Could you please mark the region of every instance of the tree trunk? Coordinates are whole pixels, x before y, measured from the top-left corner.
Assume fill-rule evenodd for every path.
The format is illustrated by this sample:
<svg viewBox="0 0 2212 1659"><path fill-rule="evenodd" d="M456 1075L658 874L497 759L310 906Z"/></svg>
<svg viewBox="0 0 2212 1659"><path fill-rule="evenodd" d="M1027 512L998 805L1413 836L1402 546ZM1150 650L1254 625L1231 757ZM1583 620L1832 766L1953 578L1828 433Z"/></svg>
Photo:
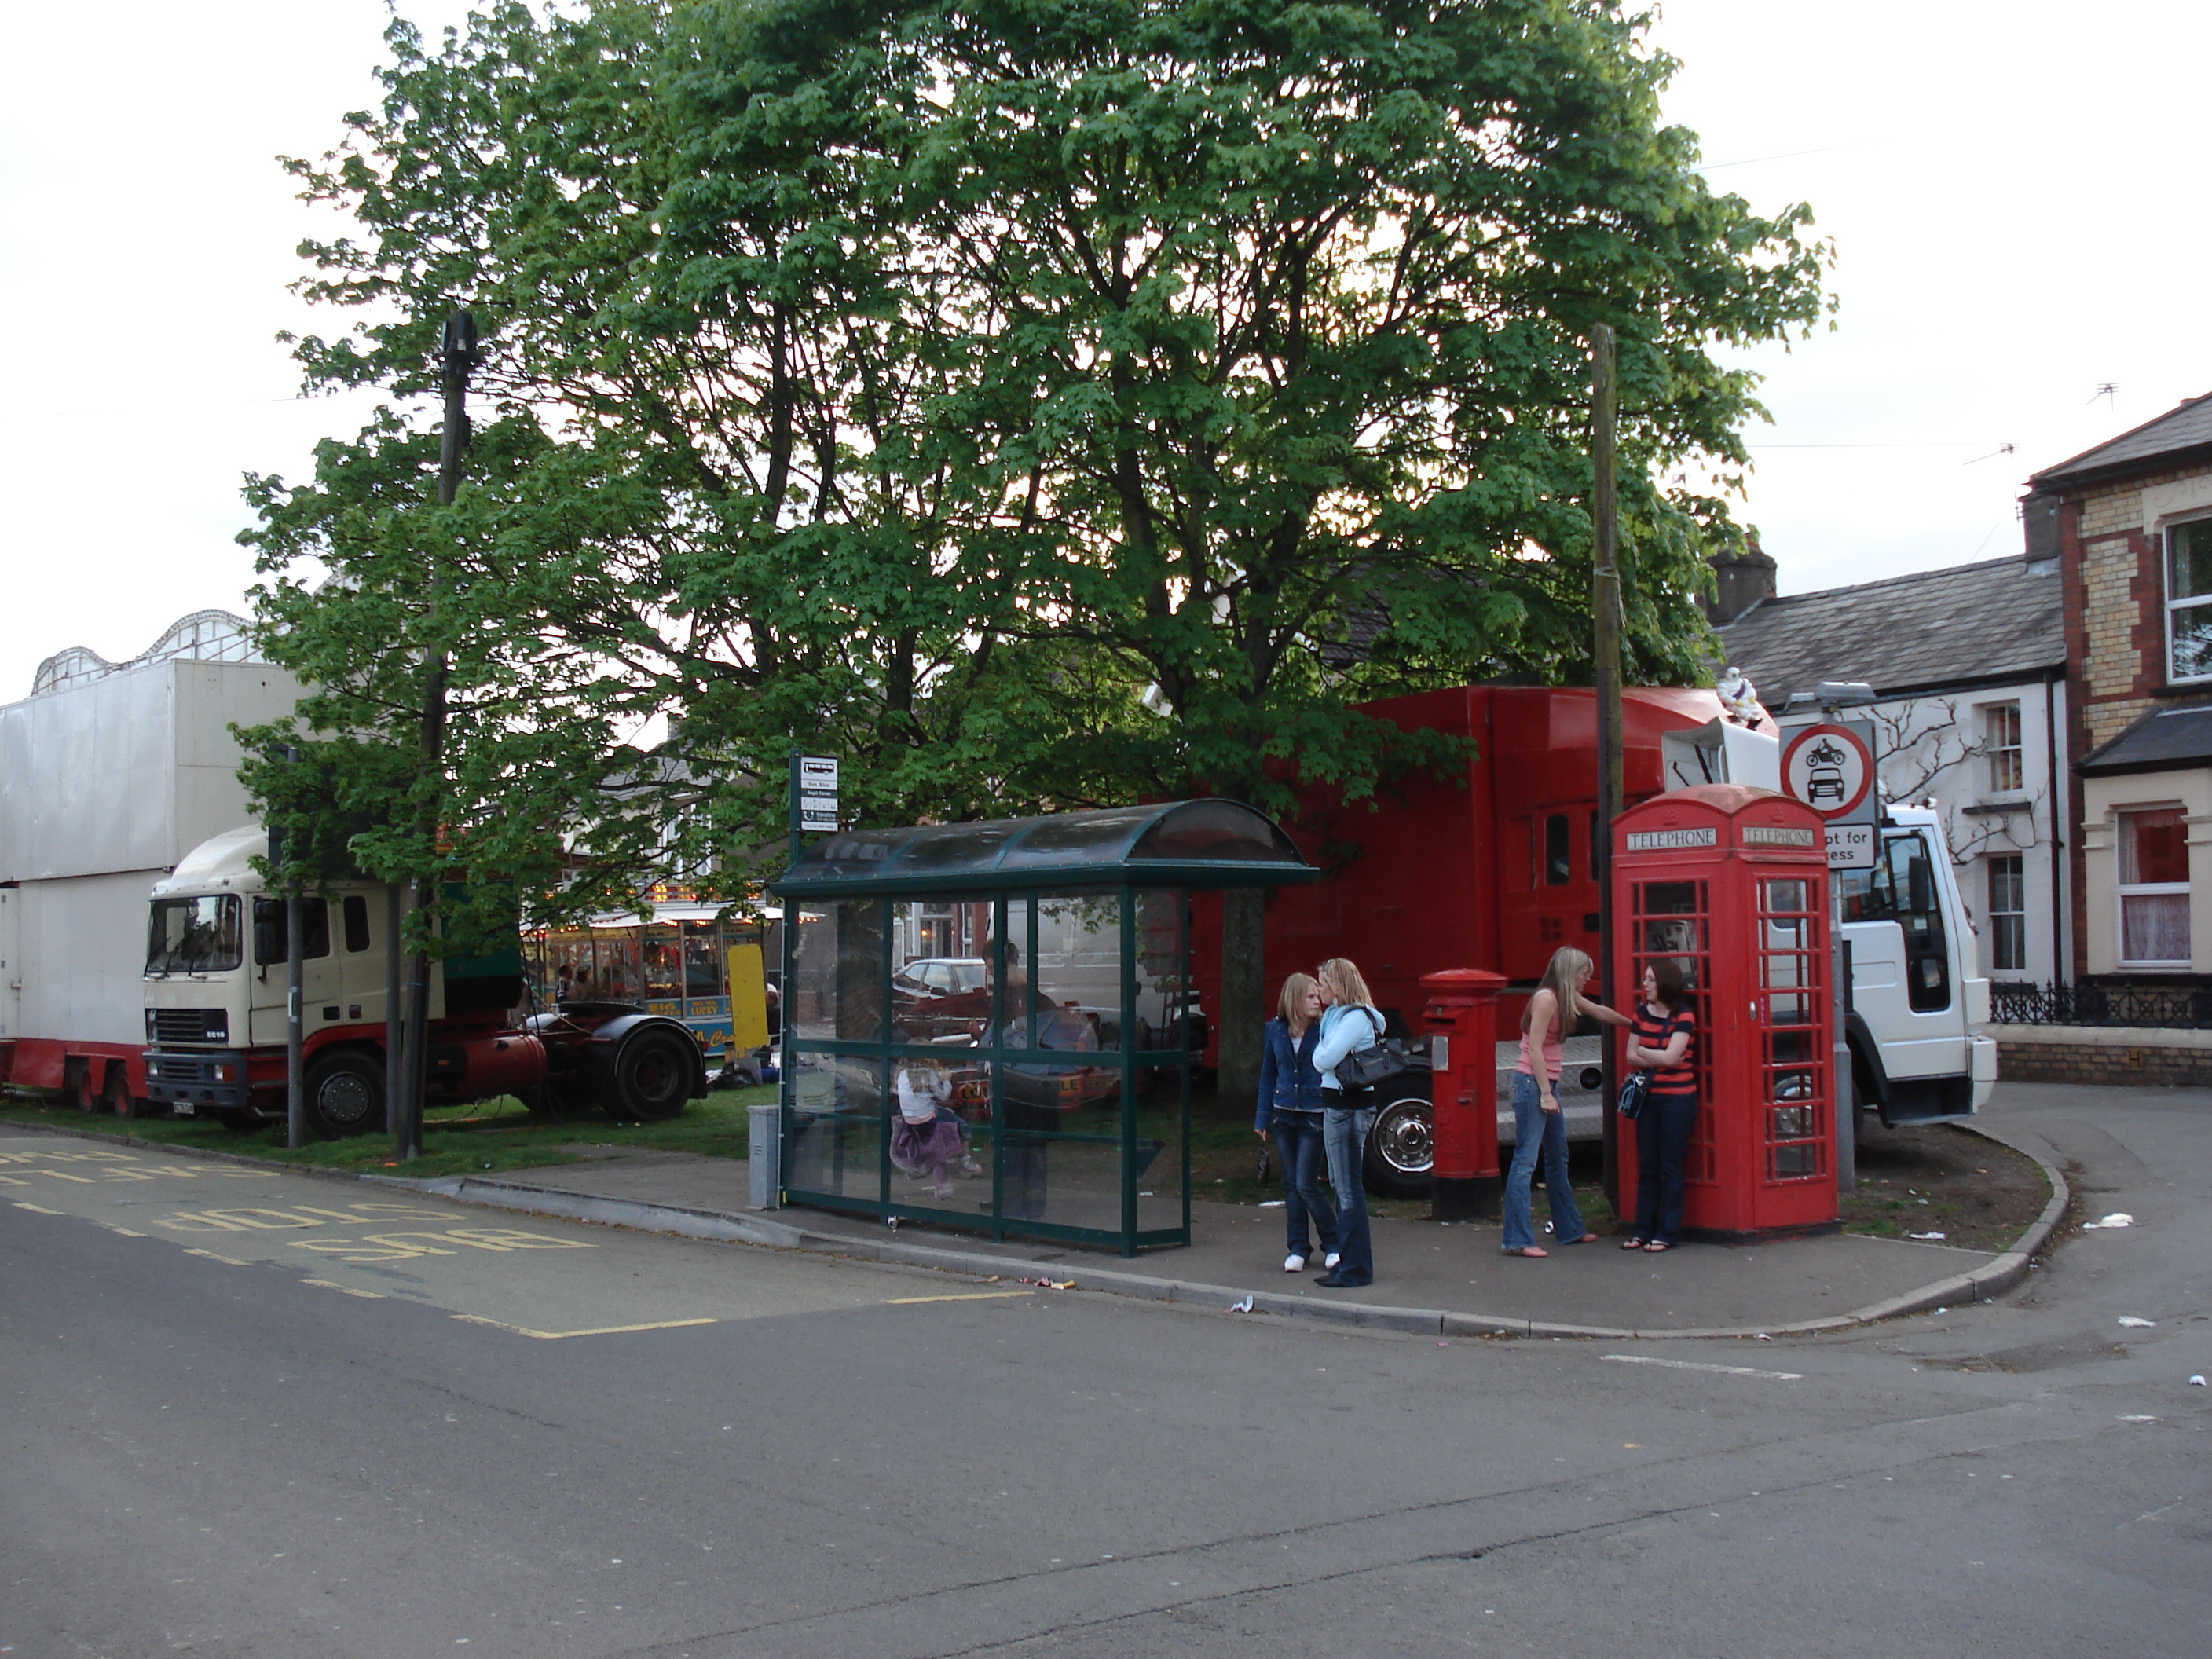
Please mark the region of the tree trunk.
<svg viewBox="0 0 2212 1659"><path fill-rule="evenodd" d="M1234 888L1222 894L1221 1025L1217 1046L1218 1097L1224 1116L1250 1114L1256 1095L1265 1019L1264 924L1265 890L1258 888Z"/></svg>

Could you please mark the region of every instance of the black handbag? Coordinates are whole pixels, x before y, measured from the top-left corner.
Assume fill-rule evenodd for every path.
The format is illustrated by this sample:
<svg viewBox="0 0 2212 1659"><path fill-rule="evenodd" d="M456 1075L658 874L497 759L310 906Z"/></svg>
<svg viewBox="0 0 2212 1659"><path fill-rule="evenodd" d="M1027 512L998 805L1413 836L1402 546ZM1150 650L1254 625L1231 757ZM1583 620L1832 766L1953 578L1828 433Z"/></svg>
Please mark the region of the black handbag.
<svg viewBox="0 0 2212 1659"><path fill-rule="evenodd" d="M1336 1081L1344 1091L1364 1091L1414 1067L1416 1063L1401 1040L1382 1038L1383 1024L1372 1010L1360 1009L1376 1027L1377 1043L1368 1048L1352 1052L1339 1062L1335 1069Z"/></svg>
<svg viewBox="0 0 2212 1659"><path fill-rule="evenodd" d="M1649 1090L1650 1073L1637 1070L1631 1074L1620 1091L1617 1103L1617 1113L1621 1119L1633 1121L1638 1116Z"/></svg>

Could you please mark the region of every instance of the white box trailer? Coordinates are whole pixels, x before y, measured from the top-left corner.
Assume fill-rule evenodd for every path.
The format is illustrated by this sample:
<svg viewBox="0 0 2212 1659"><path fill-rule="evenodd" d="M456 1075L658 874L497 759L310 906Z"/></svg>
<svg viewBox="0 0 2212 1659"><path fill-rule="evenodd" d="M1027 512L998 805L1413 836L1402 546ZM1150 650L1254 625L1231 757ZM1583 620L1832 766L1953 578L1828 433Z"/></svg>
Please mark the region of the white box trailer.
<svg viewBox="0 0 2212 1659"><path fill-rule="evenodd" d="M229 726L260 725L289 714L301 690L287 670L244 659L244 623L213 612L180 622L146 658L113 668L80 651L51 660L32 696L0 708L0 1084L62 1091L83 1109L103 1105L123 1114L147 1097L143 978L149 892L198 844L252 816L237 772L241 755ZM65 659L71 672L48 672Z"/></svg>

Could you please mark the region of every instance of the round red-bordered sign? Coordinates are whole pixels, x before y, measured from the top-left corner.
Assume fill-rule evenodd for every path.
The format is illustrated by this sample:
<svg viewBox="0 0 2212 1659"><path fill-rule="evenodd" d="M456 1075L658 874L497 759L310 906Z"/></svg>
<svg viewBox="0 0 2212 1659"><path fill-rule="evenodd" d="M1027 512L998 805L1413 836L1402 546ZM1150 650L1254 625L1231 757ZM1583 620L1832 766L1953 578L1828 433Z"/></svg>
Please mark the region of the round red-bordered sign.
<svg viewBox="0 0 2212 1659"><path fill-rule="evenodd" d="M1820 723L1799 730L1786 743L1781 760L1783 792L1831 820L1848 814L1861 805L1875 781L1875 763L1869 749L1859 735L1840 724Z"/></svg>

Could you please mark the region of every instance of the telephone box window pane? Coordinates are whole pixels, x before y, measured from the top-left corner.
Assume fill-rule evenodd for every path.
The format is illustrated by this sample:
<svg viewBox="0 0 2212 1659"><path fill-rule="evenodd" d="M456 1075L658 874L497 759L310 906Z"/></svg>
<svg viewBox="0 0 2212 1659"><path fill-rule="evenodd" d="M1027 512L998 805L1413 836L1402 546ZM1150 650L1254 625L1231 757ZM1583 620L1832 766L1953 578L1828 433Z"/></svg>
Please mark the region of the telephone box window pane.
<svg viewBox="0 0 2212 1659"><path fill-rule="evenodd" d="M1550 885L1567 885L1573 879L1570 843L1570 820L1565 814L1552 814L1545 820L1545 847L1546 883Z"/></svg>
<svg viewBox="0 0 2212 1659"><path fill-rule="evenodd" d="M1762 884L1763 908L1770 914L1804 913L1809 909L1810 884L1802 879L1770 880Z"/></svg>
<svg viewBox="0 0 2212 1659"><path fill-rule="evenodd" d="M1799 1105L1774 1108L1770 1114L1771 1139L1784 1141L1809 1138L1814 1133L1814 1115L1811 1107Z"/></svg>
<svg viewBox="0 0 2212 1659"><path fill-rule="evenodd" d="M1777 1146L1771 1152L1772 1172L1775 1179L1804 1178L1817 1175L1817 1149L1814 1145Z"/></svg>
<svg viewBox="0 0 2212 1659"><path fill-rule="evenodd" d="M2180 808L2121 813L2120 817L2121 886L2186 883L2190 880L2185 822Z"/></svg>

